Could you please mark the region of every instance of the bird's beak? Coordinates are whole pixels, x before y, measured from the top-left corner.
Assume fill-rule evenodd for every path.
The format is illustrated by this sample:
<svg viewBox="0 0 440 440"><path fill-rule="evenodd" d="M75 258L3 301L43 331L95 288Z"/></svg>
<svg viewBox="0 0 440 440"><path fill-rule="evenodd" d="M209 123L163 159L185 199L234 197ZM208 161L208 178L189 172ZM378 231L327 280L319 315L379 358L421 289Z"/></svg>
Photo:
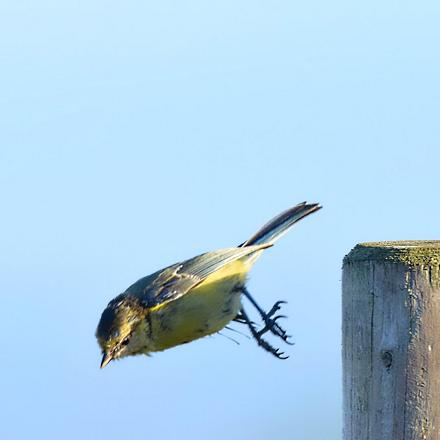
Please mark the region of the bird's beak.
<svg viewBox="0 0 440 440"><path fill-rule="evenodd" d="M102 359L100 367L101 369L103 368L113 359L111 355L106 353L104 353Z"/></svg>

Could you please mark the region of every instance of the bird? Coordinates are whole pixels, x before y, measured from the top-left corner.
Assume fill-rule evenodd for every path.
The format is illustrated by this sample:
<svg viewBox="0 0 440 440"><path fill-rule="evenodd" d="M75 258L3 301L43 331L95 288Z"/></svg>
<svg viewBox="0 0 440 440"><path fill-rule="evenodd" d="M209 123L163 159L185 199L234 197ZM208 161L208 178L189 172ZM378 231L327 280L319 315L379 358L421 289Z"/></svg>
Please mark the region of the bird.
<svg viewBox="0 0 440 440"><path fill-rule="evenodd" d="M176 263L140 279L130 286L121 294L112 299L103 311L96 330L96 337L102 352L101 369L114 360L134 355L149 355L219 332L231 322L235 322L246 325L259 346L279 359L287 359L286 354L273 346L262 336L269 332L286 343L291 344L289 336L277 321L285 316L276 314L286 301L277 301L268 312L264 311L249 292L246 286L248 272L262 253L280 238L296 223L307 216L322 208L319 204L302 202L274 217L247 240L236 247L220 249L202 254L181 262ZM262 321L260 330L255 322L251 320L243 305L244 296L256 309Z"/></svg>

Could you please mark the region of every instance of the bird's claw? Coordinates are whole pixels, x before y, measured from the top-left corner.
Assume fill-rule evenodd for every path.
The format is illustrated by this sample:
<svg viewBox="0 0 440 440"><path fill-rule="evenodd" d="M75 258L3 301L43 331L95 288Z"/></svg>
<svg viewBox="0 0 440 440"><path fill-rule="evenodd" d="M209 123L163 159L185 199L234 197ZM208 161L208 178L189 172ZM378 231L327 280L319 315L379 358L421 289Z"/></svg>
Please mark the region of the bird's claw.
<svg viewBox="0 0 440 440"><path fill-rule="evenodd" d="M281 305L283 304L287 304L287 301L281 300L279 300L273 305L269 312L266 313L267 317L270 317L274 315L277 311L281 309Z"/></svg>
<svg viewBox="0 0 440 440"><path fill-rule="evenodd" d="M290 357L287 355L278 348L276 348L271 345L265 340L260 337L257 341L258 345L260 346L267 351L272 354L276 357L283 360L284 360Z"/></svg>
<svg viewBox="0 0 440 440"><path fill-rule="evenodd" d="M269 332L276 336L280 337L284 342L293 346L293 342L289 341L290 336L287 333L277 322L279 319L287 317L284 315L279 315L273 316L281 309L281 305L286 303L286 301L277 301L267 313L258 307L258 310L264 323L264 327L258 331L255 323L250 320L243 308L241 309L240 313L236 316L235 321L242 323L246 323L248 326L252 335L261 347L279 359L286 359L290 356L288 356L278 348L273 347L269 342L263 339L263 335Z"/></svg>
<svg viewBox="0 0 440 440"><path fill-rule="evenodd" d="M262 334L266 333L265 332L257 331L253 323L247 322L249 323L247 323L251 332L253 336L256 340L259 346L263 347L262 348L270 353L276 357L283 360L288 358L290 356L288 356L278 348L273 347L269 342L262 338Z"/></svg>
<svg viewBox="0 0 440 440"><path fill-rule="evenodd" d="M272 316L281 309L281 305L288 303L285 301L277 301L267 313L261 313L261 316L265 324L265 326L258 332L261 336L269 331L276 336L280 337L284 342L290 345L294 345L294 343L288 340L291 336L275 321L287 317L284 315L278 315L274 317Z"/></svg>

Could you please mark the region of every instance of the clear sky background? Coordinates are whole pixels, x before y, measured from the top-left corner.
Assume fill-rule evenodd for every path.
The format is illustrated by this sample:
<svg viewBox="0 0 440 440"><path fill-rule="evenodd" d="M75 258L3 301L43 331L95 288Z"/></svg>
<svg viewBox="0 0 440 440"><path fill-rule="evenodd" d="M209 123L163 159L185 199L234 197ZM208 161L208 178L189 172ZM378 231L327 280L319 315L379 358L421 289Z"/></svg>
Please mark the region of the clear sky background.
<svg viewBox="0 0 440 440"><path fill-rule="evenodd" d="M357 242L400 239L439 239L440 2L436 1L210 1L3 1L0 5L0 247L1 366L0 435L1 439L201 439L222 440L265 439L334 440L341 438L340 282L342 258ZM286 348L291 356L287 361L276 360L245 337L225 332L240 341L240 346L219 335L148 357L128 358L99 371L100 353L93 333L106 303L137 279L164 266L208 250L239 244L276 213L304 200L323 203L324 209L301 223L263 256L252 272L249 288L265 308L278 299L288 299L286 325L297 345Z"/></svg>

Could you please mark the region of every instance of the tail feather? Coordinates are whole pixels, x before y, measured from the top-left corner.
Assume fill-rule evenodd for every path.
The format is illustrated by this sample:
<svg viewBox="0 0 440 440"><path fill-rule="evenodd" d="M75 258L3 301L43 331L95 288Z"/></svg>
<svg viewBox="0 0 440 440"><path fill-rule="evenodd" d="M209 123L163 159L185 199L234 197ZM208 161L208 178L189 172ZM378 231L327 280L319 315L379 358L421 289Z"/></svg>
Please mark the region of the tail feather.
<svg viewBox="0 0 440 440"><path fill-rule="evenodd" d="M263 244L264 243L268 243L272 244L287 232L294 224L308 215L313 213L322 208L318 203L309 204L303 202L283 212L268 222L250 238L239 246L240 247Z"/></svg>

